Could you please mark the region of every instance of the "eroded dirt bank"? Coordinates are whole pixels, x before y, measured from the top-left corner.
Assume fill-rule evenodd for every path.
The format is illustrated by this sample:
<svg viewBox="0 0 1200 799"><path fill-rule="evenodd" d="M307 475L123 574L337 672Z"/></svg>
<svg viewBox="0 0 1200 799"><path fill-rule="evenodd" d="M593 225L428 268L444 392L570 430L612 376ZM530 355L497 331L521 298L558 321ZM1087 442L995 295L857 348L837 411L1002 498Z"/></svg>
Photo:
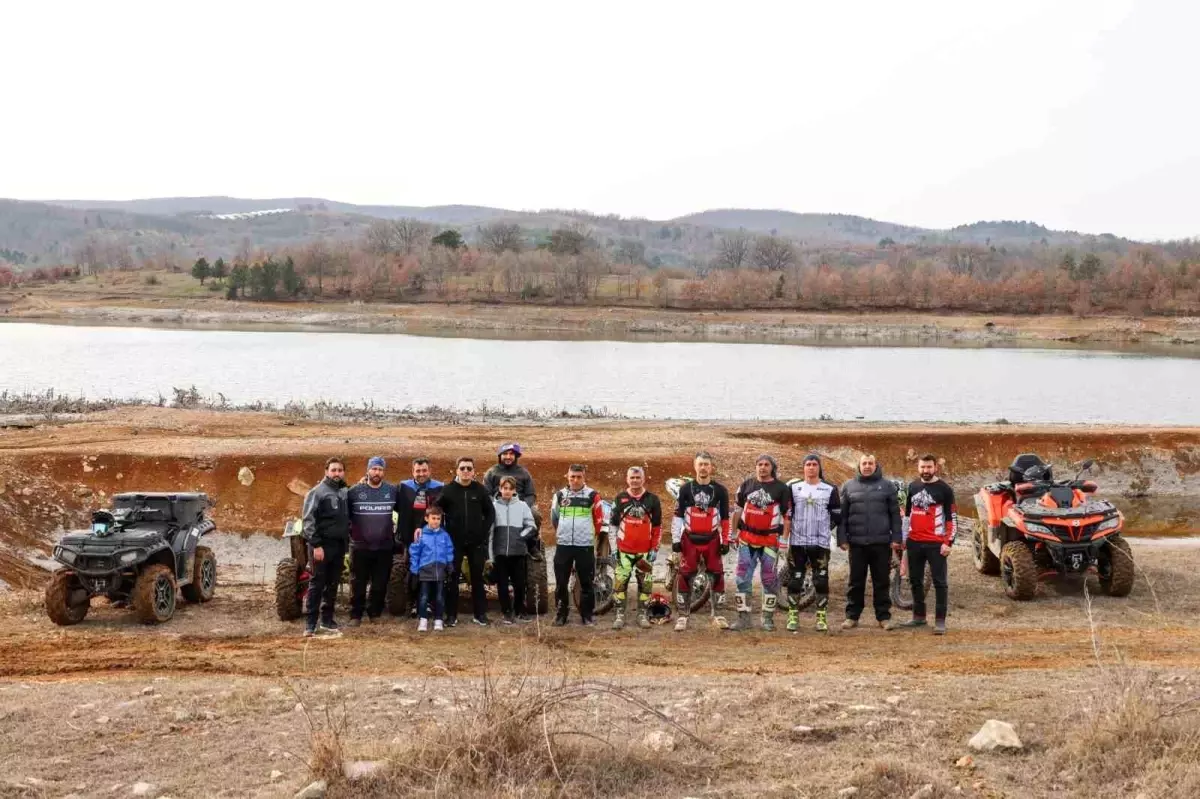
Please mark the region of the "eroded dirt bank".
<svg viewBox="0 0 1200 799"><path fill-rule="evenodd" d="M0 430L0 578L13 586L38 579L42 570L28 561L46 554L57 531L82 524L88 511L102 506L113 493L131 490L196 490L208 492L217 503L212 514L224 532L278 534L286 520L298 514L304 487L320 478L324 458L334 453L349 459L351 476L360 476L370 455L381 454L390 459L389 479L408 477L408 461L417 454L432 457L436 476L448 480L456 456L474 455L482 470L494 461L493 450L501 440L518 439L528 452L522 462L534 473L544 507L551 488L560 484L570 462L586 463L591 484L610 497L618 489L628 464L646 465L651 487L661 489L664 478L688 471L693 453L704 448L715 454L723 481L734 485L751 471L754 457L762 451L777 455L784 478L798 474L804 453L815 450L825 458L827 475L834 480L848 479L860 453L875 452L888 473L913 474L917 456L929 450L944 460L944 474L958 490L960 511L973 514L970 495L979 485L996 479L1017 452L1035 451L1058 465L1096 458L1095 477L1105 493L1127 504L1136 519L1136 533L1185 535L1200 532L1189 501L1200 489L1200 429L959 425L707 423L613 420L575 420L538 424L409 424L402 426L299 422L273 414L134 408L95 413L71 422Z"/></svg>

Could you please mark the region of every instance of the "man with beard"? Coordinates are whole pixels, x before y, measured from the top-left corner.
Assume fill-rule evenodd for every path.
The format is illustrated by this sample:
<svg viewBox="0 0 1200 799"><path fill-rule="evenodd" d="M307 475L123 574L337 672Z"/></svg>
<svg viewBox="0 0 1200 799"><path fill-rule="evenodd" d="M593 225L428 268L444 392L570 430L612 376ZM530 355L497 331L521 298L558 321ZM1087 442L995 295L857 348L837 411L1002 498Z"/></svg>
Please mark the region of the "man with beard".
<svg viewBox="0 0 1200 799"><path fill-rule="evenodd" d="M443 486L442 482L432 478L429 458L419 457L412 460L412 478L401 482L398 488L398 543L405 548L410 547L419 534L421 528L425 523L425 514L428 508L436 504ZM420 583L415 579L409 579L409 600L410 616L414 618L417 614L417 593Z"/></svg>
<svg viewBox="0 0 1200 799"><path fill-rule="evenodd" d="M798 631L799 625L798 601L803 588L806 572L811 569L816 601L816 631L827 632L828 580L831 533L836 531L841 515L838 488L826 482L820 457L813 452L803 458L803 479L789 481L793 506L789 546L792 571L788 587L788 619L786 629L792 632Z"/></svg>
<svg viewBox="0 0 1200 799"><path fill-rule="evenodd" d="M348 544L350 523L344 462L338 457L330 457L325 464L325 476L305 497L302 515L304 536L308 544L312 571L306 602L306 619L304 637L311 637L318 632L339 635L340 629L334 618L335 602Z"/></svg>
<svg viewBox="0 0 1200 799"><path fill-rule="evenodd" d="M645 476L642 467L634 466L627 470L627 489L618 493L613 502L610 524L617 529L618 554L615 571L614 594L616 615L612 627L616 631L624 628L627 599L627 586L635 571L638 587L638 610L636 621L638 628L648 628L647 607L653 591L653 568L661 538L662 510L658 497L645 489Z"/></svg>
<svg viewBox="0 0 1200 799"><path fill-rule="evenodd" d="M395 526L392 515L400 510L397 487L384 481L386 461L377 455L369 460L365 481L350 488L347 495L350 518L350 569L352 580L350 627L360 626L365 609L368 620L374 622L382 615L390 575L395 544Z"/></svg>
<svg viewBox="0 0 1200 799"><path fill-rule="evenodd" d="M519 443L506 441L497 450L497 464L490 467L483 479L483 485L493 497L499 496L499 481L506 476L513 477L517 483L517 497L532 509L536 500L535 484L529 471L518 463L523 451Z"/></svg>
<svg viewBox="0 0 1200 799"><path fill-rule="evenodd" d="M734 543L738 548L738 559L736 571L736 586L737 620L728 629L743 632L751 627L750 599L755 569L759 569L763 592L762 615L762 630L773 631L778 588L777 565L780 534L784 532L791 509L792 496L788 487L778 479L778 468L776 460L768 454L762 454L756 460L754 477L745 481L738 490L733 515L734 526L737 531Z"/></svg>
<svg viewBox="0 0 1200 799"><path fill-rule="evenodd" d="M717 614L719 601L725 590L722 558L729 550L730 521L728 492L724 486L713 480L714 464L710 454L702 451L694 459L695 479L689 481L680 488L672 521L672 551L680 560L677 590L681 596L677 609L680 614L675 626L677 632L687 628L691 605L690 597L693 579L702 563L709 577L712 624L722 630L728 626L724 617Z"/></svg>
<svg viewBox="0 0 1200 799"><path fill-rule="evenodd" d="M953 489L939 477L935 455L925 454L918 459L919 479L910 484L905 509L906 545L913 599L912 619L901 624L902 627L920 627L926 624L926 599L924 587L925 564L929 563L935 594L935 620L934 635L945 635L948 600L948 557L952 548L957 527L955 499Z"/></svg>
<svg viewBox="0 0 1200 799"><path fill-rule="evenodd" d="M488 541L496 517L492 498L481 484L474 480L475 468L471 457L462 457L457 460L455 480L443 487L438 503L445 513L443 524L454 544L453 572L448 576L448 589L446 593L446 626L453 627L457 624L459 581L463 558L467 559L471 588L474 624L487 627L490 623L486 614L486 601L484 570L488 552Z"/></svg>
<svg viewBox="0 0 1200 799"><path fill-rule="evenodd" d="M846 617L842 625L843 629L857 628L865 602L865 589L868 571L872 579L874 610L879 627L892 631L896 625L891 619L891 603L889 594L891 553L902 549L902 525L896 487L889 481L883 479L883 472L874 455L863 455L860 460L857 476L844 484L841 491L842 514L838 529L838 548L849 551L850 571L847 594Z"/></svg>

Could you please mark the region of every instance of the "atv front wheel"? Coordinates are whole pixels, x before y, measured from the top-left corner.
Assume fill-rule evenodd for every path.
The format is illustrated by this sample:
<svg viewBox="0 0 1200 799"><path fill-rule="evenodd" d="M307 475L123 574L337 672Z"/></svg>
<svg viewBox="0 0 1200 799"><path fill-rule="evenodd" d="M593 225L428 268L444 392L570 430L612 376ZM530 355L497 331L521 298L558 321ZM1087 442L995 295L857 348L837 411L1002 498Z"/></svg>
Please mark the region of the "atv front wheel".
<svg viewBox="0 0 1200 799"><path fill-rule="evenodd" d="M972 535L973 551L973 561L976 569L979 573L987 575L995 575L1000 573L1000 561L988 547L986 537L986 522L978 519Z"/></svg>
<svg viewBox="0 0 1200 799"><path fill-rule="evenodd" d="M90 606L90 598L75 574L64 569L54 572L45 592L45 608L50 619L59 626L69 626L79 623L85 618Z"/></svg>
<svg viewBox="0 0 1200 799"><path fill-rule="evenodd" d="M541 615L547 614L549 610L548 577L548 569L543 548L539 547L537 551L529 555L526 559L526 593L524 604L527 613L535 613Z"/></svg>
<svg viewBox="0 0 1200 799"><path fill-rule="evenodd" d="M1012 599L1022 601L1034 599L1038 581L1037 571L1032 552L1025 543L1017 541L1006 544L1002 550L1000 560L1002 582L1007 596Z"/></svg>
<svg viewBox="0 0 1200 799"><path fill-rule="evenodd" d="M409 611L410 597L410 580L408 551L406 547L403 551L393 556L392 567L388 582L385 603L388 611L392 616L406 617Z"/></svg>
<svg viewBox="0 0 1200 799"><path fill-rule="evenodd" d="M277 564L274 590L276 611L280 621L290 621L300 618L303 612L303 598L307 586L301 584L300 573L300 566L296 560L291 558L285 558Z"/></svg>
<svg viewBox="0 0 1200 799"><path fill-rule="evenodd" d="M211 601L215 593L217 569L216 557L209 547L198 546L195 551L191 584L182 587L181 591L187 602L200 603Z"/></svg>
<svg viewBox="0 0 1200 799"><path fill-rule="evenodd" d="M1105 554L1101 555L1099 566L1099 579L1102 590L1110 596L1125 597L1131 592L1135 577L1134 561L1129 543L1122 537L1118 535L1109 538Z"/></svg>
<svg viewBox="0 0 1200 799"><path fill-rule="evenodd" d="M132 607L139 620L146 624L162 623L171 619L175 610L177 585L176 580L169 567L161 564L147 566L138 576L132 594Z"/></svg>

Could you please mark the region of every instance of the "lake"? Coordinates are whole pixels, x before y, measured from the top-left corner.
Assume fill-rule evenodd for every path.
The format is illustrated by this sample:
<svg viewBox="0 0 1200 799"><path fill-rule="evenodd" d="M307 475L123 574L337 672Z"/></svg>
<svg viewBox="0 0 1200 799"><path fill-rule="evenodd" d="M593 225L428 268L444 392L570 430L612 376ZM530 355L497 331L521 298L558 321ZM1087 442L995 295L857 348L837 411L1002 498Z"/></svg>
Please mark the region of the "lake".
<svg viewBox="0 0 1200 799"><path fill-rule="evenodd" d="M433 405L467 410L487 406L553 412L587 407L628 416L691 419L803 419L827 416L835 420L1069 422L1180 425L1200 424L1200 359L1072 350L859 347L667 342L509 340L318 332L212 331L0 323L0 391L55 391L92 398L171 398L173 387L195 387L204 395L223 393L231 403L331 401L417 408Z"/></svg>

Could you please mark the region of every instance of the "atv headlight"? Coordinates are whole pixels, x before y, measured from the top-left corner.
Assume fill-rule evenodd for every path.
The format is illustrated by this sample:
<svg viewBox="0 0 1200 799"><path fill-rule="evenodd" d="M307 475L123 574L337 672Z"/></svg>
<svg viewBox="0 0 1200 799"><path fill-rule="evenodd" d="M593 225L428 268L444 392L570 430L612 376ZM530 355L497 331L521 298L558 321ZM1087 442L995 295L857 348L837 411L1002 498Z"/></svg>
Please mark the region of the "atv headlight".
<svg viewBox="0 0 1200 799"><path fill-rule="evenodd" d="M76 561L77 555L74 551L65 549L61 547L56 547L54 553L55 558L65 563L73 565Z"/></svg>
<svg viewBox="0 0 1200 799"><path fill-rule="evenodd" d="M1027 521L1025 525L1028 531L1045 534L1051 534L1052 532L1048 526L1032 522Z"/></svg>
<svg viewBox="0 0 1200 799"><path fill-rule="evenodd" d="M133 550L122 553L119 557L119 562L123 565L132 563L140 557L140 551L136 550Z"/></svg>
<svg viewBox="0 0 1200 799"><path fill-rule="evenodd" d="M1097 528L1097 531L1103 531L1113 529L1121 525L1121 519L1118 515L1111 518L1100 523Z"/></svg>

